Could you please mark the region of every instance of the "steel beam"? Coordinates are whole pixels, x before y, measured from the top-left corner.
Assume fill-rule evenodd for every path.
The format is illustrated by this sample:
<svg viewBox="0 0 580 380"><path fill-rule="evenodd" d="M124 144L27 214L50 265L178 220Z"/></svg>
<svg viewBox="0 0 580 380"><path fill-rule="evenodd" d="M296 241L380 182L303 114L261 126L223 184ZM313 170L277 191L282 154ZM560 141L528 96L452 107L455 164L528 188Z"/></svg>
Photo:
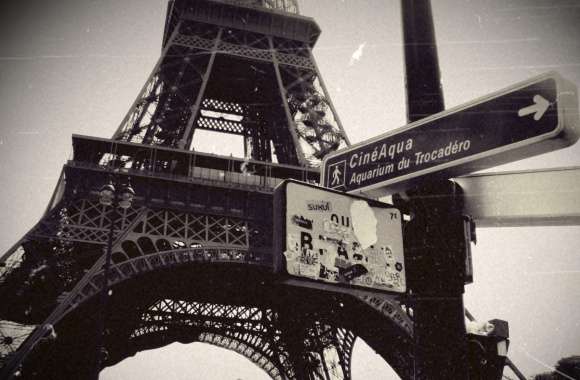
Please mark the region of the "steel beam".
<svg viewBox="0 0 580 380"><path fill-rule="evenodd" d="M515 171L500 173L490 173L470 175L453 179L464 189L465 201L465 213L473 217L478 227L548 226L580 225L580 167L570 167L540 170Z"/></svg>

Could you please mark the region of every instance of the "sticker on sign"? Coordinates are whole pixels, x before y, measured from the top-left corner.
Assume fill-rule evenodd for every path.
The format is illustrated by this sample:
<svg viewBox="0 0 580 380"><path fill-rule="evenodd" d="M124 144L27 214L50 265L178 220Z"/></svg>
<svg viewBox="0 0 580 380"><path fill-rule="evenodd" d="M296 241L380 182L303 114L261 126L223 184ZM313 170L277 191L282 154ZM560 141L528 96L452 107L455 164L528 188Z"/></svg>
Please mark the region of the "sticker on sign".
<svg viewBox="0 0 580 380"><path fill-rule="evenodd" d="M293 181L286 181L275 190L275 241L276 253L275 265L277 271L286 272L292 276L334 284L348 285L400 293L405 292L406 286L401 215L399 210L387 204Z"/></svg>
<svg viewBox="0 0 580 380"><path fill-rule="evenodd" d="M377 197L405 190L423 181L450 178L565 147L577 142L579 132L577 86L562 78L558 73L552 72L526 81L455 108L439 113L327 156L323 161L321 181L322 186L341 191L364 194Z"/></svg>

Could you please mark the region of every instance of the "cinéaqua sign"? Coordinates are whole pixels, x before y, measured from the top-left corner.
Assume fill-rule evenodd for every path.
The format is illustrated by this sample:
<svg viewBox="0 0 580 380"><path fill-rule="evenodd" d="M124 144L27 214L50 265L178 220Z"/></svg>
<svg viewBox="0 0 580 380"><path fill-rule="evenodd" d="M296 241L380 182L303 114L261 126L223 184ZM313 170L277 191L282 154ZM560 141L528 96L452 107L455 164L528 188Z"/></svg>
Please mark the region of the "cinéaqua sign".
<svg viewBox="0 0 580 380"><path fill-rule="evenodd" d="M430 151L414 151L413 148L414 139L410 138L399 142L390 144L384 143L374 147L373 151L362 151L357 153L353 153L348 161L348 168L354 169L347 180L349 184L359 186L364 183L383 176L407 169L412 165L416 167L447 158L451 159L455 156L463 152L468 152L471 147L471 140L467 139L460 141L449 141L445 147L436 147ZM340 171L334 166L335 170L328 173L333 175L334 183L338 183L337 177ZM372 169L364 170L360 171L355 169L361 168L365 168L376 163L378 164Z"/></svg>
<svg viewBox="0 0 580 380"><path fill-rule="evenodd" d="M276 231L275 236L283 236L283 242L276 245L283 255L279 268L293 276L330 283L351 285L393 292L405 292L406 288L401 216L400 210L386 204L292 181L287 181L276 190L276 219L281 219L282 231Z"/></svg>
<svg viewBox="0 0 580 380"><path fill-rule="evenodd" d="M449 178L569 146L577 141L579 132L577 91L575 85L565 80L556 73L548 73L461 106L436 114L393 131L324 157L321 185L329 188L352 193L361 192L376 197L407 189L420 180Z"/></svg>

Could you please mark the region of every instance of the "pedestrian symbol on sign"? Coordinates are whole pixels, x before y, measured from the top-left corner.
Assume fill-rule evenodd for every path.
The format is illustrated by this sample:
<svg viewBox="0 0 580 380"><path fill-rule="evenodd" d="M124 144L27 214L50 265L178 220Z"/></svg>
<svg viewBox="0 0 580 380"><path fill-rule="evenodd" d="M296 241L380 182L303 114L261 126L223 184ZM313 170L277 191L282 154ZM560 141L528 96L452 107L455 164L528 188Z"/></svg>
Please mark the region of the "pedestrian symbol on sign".
<svg viewBox="0 0 580 380"><path fill-rule="evenodd" d="M343 160L333 164L329 165L327 175L328 175L327 182L329 184L329 188L335 189L344 186L345 184L346 161Z"/></svg>

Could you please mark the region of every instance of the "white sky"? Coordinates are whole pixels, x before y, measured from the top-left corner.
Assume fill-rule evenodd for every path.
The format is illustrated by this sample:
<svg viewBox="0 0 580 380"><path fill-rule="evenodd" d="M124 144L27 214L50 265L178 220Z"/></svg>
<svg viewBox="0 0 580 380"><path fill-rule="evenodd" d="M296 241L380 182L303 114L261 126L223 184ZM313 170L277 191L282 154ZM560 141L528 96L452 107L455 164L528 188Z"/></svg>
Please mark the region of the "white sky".
<svg viewBox="0 0 580 380"><path fill-rule="evenodd" d="M35 223L45 208L70 149L72 132L110 138L158 59L165 15L165 0L67 0L18 2L14 0L0 2L0 176L3 184L0 191L0 250L5 251ZM580 353L580 263L578 248L580 240L579 227L478 229L479 242L474 253L475 283L467 287L466 305L478 319L502 318L510 321L511 339L510 356L527 375L545 371L563 356ZM580 3L576 0L432 0L446 106L451 107L553 69L578 85L580 79ZM399 1L389 0L301 0L301 12L316 19L324 32L313 52L351 142L361 141L405 124L405 109ZM247 359L196 343L183 348L177 345L133 358L124 365L105 371L105 379L127 379L126 366L141 379L164 377L174 379L256 379L261 375ZM497 170L576 166L580 164L580 144L571 148L493 169ZM359 344L353 363L354 379L391 378L379 357Z"/></svg>

